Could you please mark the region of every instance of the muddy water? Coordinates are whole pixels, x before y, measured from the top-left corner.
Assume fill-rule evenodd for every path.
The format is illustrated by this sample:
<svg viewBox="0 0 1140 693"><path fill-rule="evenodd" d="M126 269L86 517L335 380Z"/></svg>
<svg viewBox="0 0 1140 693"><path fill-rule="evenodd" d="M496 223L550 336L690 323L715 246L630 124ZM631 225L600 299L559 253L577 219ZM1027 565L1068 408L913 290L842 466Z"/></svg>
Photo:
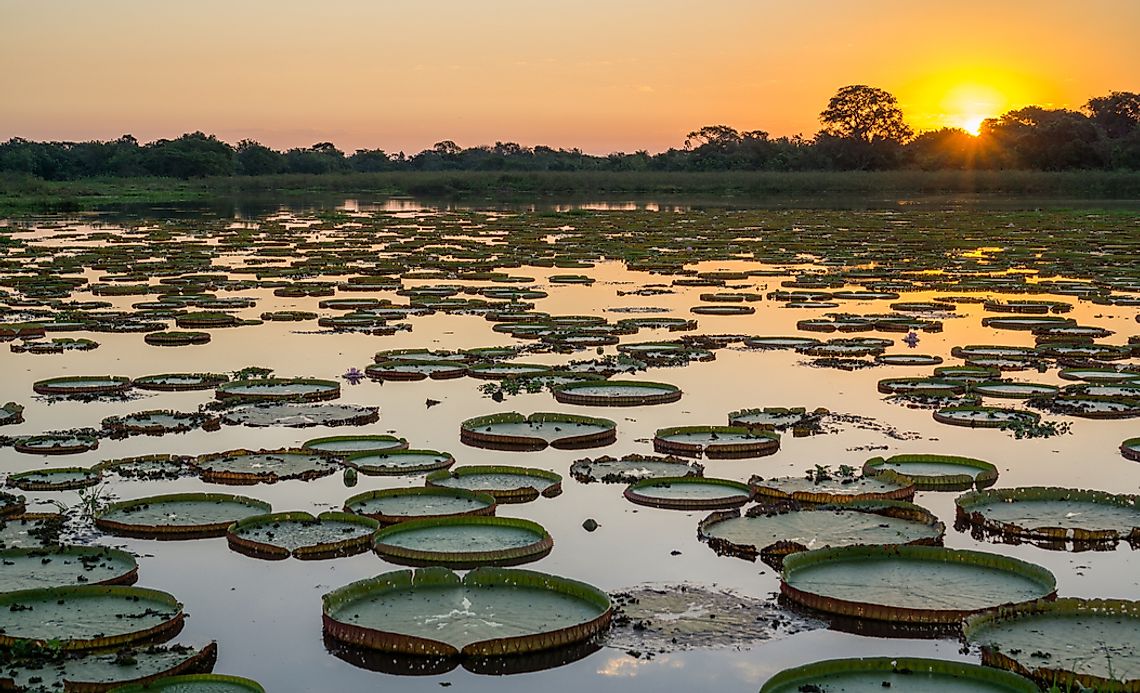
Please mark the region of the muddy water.
<svg viewBox="0 0 1140 693"><path fill-rule="evenodd" d="M1137 435L1136 422L1045 417L1072 422L1072 435L1017 441L1007 432L946 426L933 421L930 411L887 403L875 390L878 379L926 375L930 368L887 366L851 372L811 367L795 352L718 349L716 361L636 373L629 378L671 383L685 391L678 403L621 409L559 405L548 392L510 396L499 404L479 392L480 380L343 384L339 403L381 407L380 422L351 429L224 426L220 431L101 440L98 450L59 458L22 454L0 447L0 474L52 466L91 465L106 459L157 453L198 454L236 449L279 449L324 435L393 434L407 439L411 447L451 452L459 464L518 464L553 470L566 476L561 496L516 506L501 514L533 519L549 529L556 543L550 555L529 567L615 590L643 583L703 583L762 598L779 590L778 578L768 566L716 555L696 539L696 524L705 514L638 507L622 499L620 485L580 484L568 477L569 464L579 457L651 452L655 429L668 426L727 424L728 412L755 407L817 407L872 418L887 428L843 424L833 433L802 438L784 435L780 452L760 459L704 461L707 476L746 481L753 473L766 477L798 475L818 464L860 466L868 457L904 453L942 453L987 459L999 467L999 486L1055 485L1140 493L1140 465L1122 458L1117 449L1122 440ZM757 645L673 652L645 659L609 647L560 668L504 677L481 676L458 669L442 675L400 678L355 667L329 654L322 640L320 595L349 582L397 568L370 554L328 561L259 562L228 550L224 539L164 542L94 536L94 541L138 553L140 585L176 594L190 615L180 642L219 641L217 672L252 677L272 691L377 690L436 691L445 683L463 691L651 691L687 688L751 692L779 669L823 658L868 655L918 655L977 661L954 640L884 639L827 630L810 631ZM273 368L276 375L337 379L350 367L365 368L378 350L405 348L453 349L530 343L493 332L483 317L440 314L408 319L414 330L384 337L355 334L317 334L315 321L212 330L209 345L173 348L147 347L140 334L86 334L102 344L99 350L50 355L0 353L0 400L24 403L26 423L0 429L2 435L27 435L81 426L97 427L104 417L151 409L192 411L212 398L212 392L146 393L132 401L82 403L34 398L33 381L64 375L142 375L172 372L230 372L249 364ZM741 316L693 316L690 311L708 287L675 287L676 293L656 296L617 295L653 283L668 283L670 278L629 271L618 261L601 261L592 269L515 268L509 272L536 278L533 286L550 292L535 308L553 315L602 315L614 321L631 315L606 308L665 308L663 315L699 320L702 333L794 336L796 320L821 316L827 309L790 308L768 301L749 303L757 312ZM466 418L503 411L558 411L614 419L618 424L617 444L589 451L503 452L466 447L459 442L459 423ZM1109 552L1055 552L1028 545L995 547L949 528L946 546L994 551L1044 565L1056 574L1061 596L1140 598L1139 557L1126 545ZM335 475L321 479L237 488L188 479L159 482L125 481L112 476L102 491L115 499L185 491L237 492L272 503L274 511L339 509L346 497L369 490L423 485L422 477L361 477L351 490ZM961 305L940 334L921 333L917 352L942 356L952 366L951 347L966 344L1033 345L1031 334L981 327L982 306ZM1118 332L1104 342L1118 344L1139 331L1133 307L1098 306L1066 297L1077 306L1067 317ZM246 319L270 310L318 310L316 298L278 299L266 288L219 295L255 298L258 306L236 313ZM954 493L921 492L915 499L952 526ZM85 241L34 228L20 236L67 248ZM789 276L732 281L733 290L766 292ZM887 312L889 301L843 301L840 310L857 313ZM736 260L694 264L701 271L774 268ZM596 278L592 286L550 284L546 277L571 271ZM555 364L593 356L592 349L575 355L527 354L519 360ZM1064 385L1054 371L1011 373L1014 379ZM651 330L621 338L625 343L676 338L678 333ZM77 492L32 493L28 499L79 503ZM431 215L412 208L398 212L402 221L431 225ZM904 292L900 301L930 301L938 292ZM107 298L122 309L146 297ZM405 288L451 282L404 280ZM580 526L589 517L601 526L590 534ZM907 353L897 334L889 353ZM92 228L75 223L67 231L86 235ZM392 292L368 295L404 302ZM810 266L780 266L788 272Z"/></svg>

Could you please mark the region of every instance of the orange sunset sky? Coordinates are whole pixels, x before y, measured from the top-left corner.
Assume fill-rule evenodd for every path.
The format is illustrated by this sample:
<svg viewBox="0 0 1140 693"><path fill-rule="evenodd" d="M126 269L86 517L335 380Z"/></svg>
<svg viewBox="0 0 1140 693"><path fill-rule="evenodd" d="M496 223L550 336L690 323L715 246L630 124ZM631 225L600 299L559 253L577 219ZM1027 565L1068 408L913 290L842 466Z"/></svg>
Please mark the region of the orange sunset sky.
<svg viewBox="0 0 1140 693"><path fill-rule="evenodd" d="M0 0L0 140L17 137L41 140L111 139L128 132L145 141L200 129L231 142L248 137L279 149L330 141L347 151L365 147L412 153L448 138L465 147L502 141L580 148L591 153L680 147L686 133L708 123L765 130L774 136L816 132L818 114L838 87L851 83L882 87L897 96L911 126L920 131L947 125L975 128L982 118L1026 105L1078 108L1089 98L1115 90L1140 91L1140 0L1006 0L935 2L920 0L677 1L673 0L335 0L311 1Z"/></svg>

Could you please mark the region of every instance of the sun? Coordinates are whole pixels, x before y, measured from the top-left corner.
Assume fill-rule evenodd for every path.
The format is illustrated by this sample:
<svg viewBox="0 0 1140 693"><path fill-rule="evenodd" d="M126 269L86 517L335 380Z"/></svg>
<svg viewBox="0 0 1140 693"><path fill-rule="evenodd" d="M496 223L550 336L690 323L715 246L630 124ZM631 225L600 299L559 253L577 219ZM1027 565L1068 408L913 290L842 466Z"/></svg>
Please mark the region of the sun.
<svg viewBox="0 0 1140 693"><path fill-rule="evenodd" d="M993 116L988 114L979 114L973 113L962 116L958 124L959 127L974 136L978 136L980 133L981 126L984 121Z"/></svg>
<svg viewBox="0 0 1140 693"><path fill-rule="evenodd" d="M971 84L960 84L948 90L942 101L944 117L948 125L959 127L973 135L978 135L983 121L1001 114L1009 102L999 89L990 86Z"/></svg>

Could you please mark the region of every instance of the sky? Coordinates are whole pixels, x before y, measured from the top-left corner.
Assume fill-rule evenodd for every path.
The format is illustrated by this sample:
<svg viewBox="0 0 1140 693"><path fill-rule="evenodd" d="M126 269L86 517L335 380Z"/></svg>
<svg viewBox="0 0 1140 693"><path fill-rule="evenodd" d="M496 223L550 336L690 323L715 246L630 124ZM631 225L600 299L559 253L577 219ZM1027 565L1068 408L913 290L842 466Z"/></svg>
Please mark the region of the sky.
<svg viewBox="0 0 1140 693"><path fill-rule="evenodd" d="M128 132L143 142L199 130L233 143L246 137L281 150L330 140L348 153L362 147L414 153L446 139L467 147L503 141L581 149L592 154L681 147L688 132L713 123L780 136L816 133L819 113L840 86L865 83L893 93L916 132L948 125L975 129L981 119L1030 104L1077 109L1091 97L1117 90L1140 92L1140 0L778 0L190 0L0 0L0 139L68 140L113 139Z"/></svg>

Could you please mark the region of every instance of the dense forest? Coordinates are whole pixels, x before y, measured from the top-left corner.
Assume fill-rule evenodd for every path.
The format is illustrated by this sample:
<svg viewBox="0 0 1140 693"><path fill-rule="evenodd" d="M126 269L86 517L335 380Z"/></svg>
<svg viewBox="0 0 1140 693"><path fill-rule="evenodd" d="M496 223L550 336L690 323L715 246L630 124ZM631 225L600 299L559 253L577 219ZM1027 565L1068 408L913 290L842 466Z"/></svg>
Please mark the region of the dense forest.
<svg viewBox="0 0 1140 693"><path fill-rule="evenodd" d="M820 115L821 130L812 137L772 137L760 130L742 132L724 125L706 126L689 133L681 147L654 154L643 151L596 156L577 150L503 142L464 149L447 140L413 155L361 148L348 155L329 142L279 152L249 139L231 145L201 131L143 144L129 134L112 141L38 142L14 138L0 144L0 172L29 175L55 182L88 178L156 176L176 178L403 171L759 171L1031 169L1035 170L1140 169L1140 93L1115 91L1089 100L1081 111L1030 106L984 121L977 136L953 127L913 134L895 98L886 91L862 85L841 87Z"/></svg>

